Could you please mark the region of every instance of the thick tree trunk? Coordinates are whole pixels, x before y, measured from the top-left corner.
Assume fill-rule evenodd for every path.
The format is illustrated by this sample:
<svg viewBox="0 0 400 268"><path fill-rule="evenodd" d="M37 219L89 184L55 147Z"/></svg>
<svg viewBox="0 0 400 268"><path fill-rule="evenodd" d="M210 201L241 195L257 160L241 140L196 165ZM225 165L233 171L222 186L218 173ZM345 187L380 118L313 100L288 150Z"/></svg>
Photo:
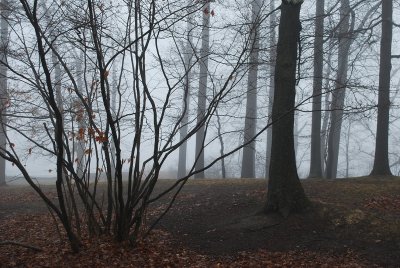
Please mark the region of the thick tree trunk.
<svg viewBox="0 0 400 268"><path fill-rule="evenodd" d="M1 122L0 127L0 148L6 149L7 144L6 131L6 127L7 121L6 112L8 100L7 74L7 68L5 64L7 63L8 32L8 23L7 19L10 12L8 0L1 0L1 20L0 24L1 28L0 39L1 37L0 50L0 118ZM0 186L6 185L6 163L5 159L0 157Z"/></svg>
<svg viewBox="0 0 400 268"><path fill-rule="evenodd" d="M259 50L259 35L260 13L262 4L260 0L253 0L252 5L251 37L251 46L250 50L248 82L247 91L246 111L244 131L244 144L250 142L254 137L256 133L257 115L257 93ZM255 141L253 141L243 147L243 152L241 176L243 178L255 178L255 160L256 152Z"/></svg>
<svg viewBox="0 0 400 268"><path fill-rule="evenodd" d="M275 8L275 0L271 0L270 5L270 10L271 14L269 24L270 22L270 27L269 50L269 77L268 100L268 123L272 123L272 110L274 95L275 66L276 58L276 33L275 29L276 21L276 16L274 12ZM269 177L270 163L271 156L272 138L272 130L273 126L271 125L267 130L266 154L265 173L265 177L267 178Z"/></svg>
<svg viewBox="0 0 400 268"><path fill-rule="evenodd" d="M184 58L185 75L184 82L184 88L182 104L182 109L183 113L181 122L180 135L180 139L181 141L186 138L188 130L188 115L189 111L190 91L190 83L191 75L190 68L193 55L192 42L192 31L193 27L192 22L192 16L191 13L188 17L187 26L187 37ZM177 175L178 179L184 177L186 174L187 145L187 143L185 140L179 148L178 172ZM193 5L192 0L188 0L188 6ZM191 11L189 8L189 12Z"/></svg>
<svg viewBox="0 0 400 268"><path fill-rule="evenodd" d="M197 124L201 124L201 126L198 130L196 134L196 144L195 157L196 161L195 168L196 171L202 170L204 167L204 149L205 131L205 127L202 122L204 119L206 107L207 82L208 78L208 65L209 43L209 36L210 14L210 2L207 2L202 9L203 13L202 34L202 44L200 54L200 66L198 99L197 118ZM194 175L195 178L204 178L205 176L204 170L199 172Z"/></svg>
<svg viewBox="0 0 400 268"><path fill-rule="evenodd" d="M273 110L272 117L275 123L272 133L272 147L270 168L267 197L267 201L265 207L265 212L278 212L287 217L291 212L300 211L307 207L308 201L301 184L297 173L293 134L296 74L297 48L301 26L299 18L301 3L292 4L282 0L276 63L275 76L275 89Z"/></svg>
<svg viewBox="0 0 400 268"><path fill-rule="evenodd" d="M382 0L382 31L380 51L380 59L379 82L378 105L377 131L376 136L376 142L374 163L371 176L382 175L392 175L389 165L388 148L389 124L390 96L390 89L391 59L392 37L392 20L393 4L392 0Z"/></svg>
<svg viewBox="0 0 400 268"><path fill-rule="evenodd" d="M349 30L350 28L350 9L349 0L342 0L341 9L339 32L338 68L335 89L332 93L331 116L331 126L329 131L328 144L328 155L326 171L326 175L328 179L336 179L337 173L341 128L343 117L343 111L345 95L345 91L347 83L348 59L351 42Z"/></svg>
<svg viewBox="0 0 400 268"><path fill-rule="evenodd" d="M324 20L324 0L320 0L316 2L315 34L314 41L314 60L313 97L312 114L311 147L311 157L309 177L312 178L318 178L322 177L321 148L321 101L322 97L323 63L323 42Z"/></svg>

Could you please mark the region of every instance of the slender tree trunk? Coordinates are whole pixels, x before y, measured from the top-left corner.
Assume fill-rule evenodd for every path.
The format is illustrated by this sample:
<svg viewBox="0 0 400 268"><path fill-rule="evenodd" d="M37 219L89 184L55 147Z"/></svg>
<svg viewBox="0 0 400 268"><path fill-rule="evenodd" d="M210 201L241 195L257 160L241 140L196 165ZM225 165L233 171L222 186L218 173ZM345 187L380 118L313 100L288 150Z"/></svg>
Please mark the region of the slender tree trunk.
<svg viewBox="0 0 400 268"><path fill-rule="evenodd" d="M295 110L294 115L294 129L293 133L294 143L295 156L297 160L298 147L299 141L298 143L299 132L300 134L299 128L298 117L299 119L299 114L297 110Z"/></svg>
<svg viewBox="0 0 400 268"><path fill-rule="evenodd" d="M71 217L68 210L69 202L66 192L64 189L65 184L68 184L64 167L65 152L64 145L64 133L65 129L64 122L64 115L63 100L61 90L61 81L62 77L60 64L54 51L52 54L52 59L54 67L54 91L50 95L55 95L55 99L51 100L56 107L54 112L55 116L55 138L56 148L58 148L56 165L57 167L57 175L56 186L58 194L59 204L62 212L62 216L61 220L67 233L71 247L74 252L78 252L81 245L81 242L74 232L71 222ZM54 50L58 48L53 42Z"/></svg>
<svg viewBox="0 0 400 268"><path fill-rule="evenodd" d="M7 59L8 39L9 41L8 32L8 23L7 19L10 13L9 3L8 0L1 0L1 14L0 23L1 29L0 36L1 40L0 55L0 118L1 122L0 129L0 148L6 149L7 144L6 131L6 126L7 122L6 111L8 103L8 98L7 75ZM0 186L6 185L6 163L5 159L0 157Z"/></svg>
<svg viewBox="0 0 400 268"><path fill-rule="evenodd" d="M271 14L269 23L270 23L269 54L269 78L268 101L268 124L272 122L272 109L274 97L275 77L276 48L276 33L275 29L276 21L276 16L273 10L275 10L275 0L270 0L270 10ZM273 126L271 125L267 130L266 156L265 171L265 177L267 178L269 177L270 163L271 156L272 138L272 130Z"/></svg>
<svg viewBox="0 0 400 268"><path fill-rule="evenodd" d="M350 7L349 0L342 0L341 5L340 15L339 38L338 64L338 68L335 89L332 94L331 115L331 123L328 140L328 157L326 171L326 175L328 179L336 179L337 173L341 128L343 116L343 111L345 95L345 91L347 83L348 59L351 42L349 30L350 26Z"/></svg>
<svg viewBox="0 0 400 268"><path fill-rule="evenodd" d="M205 131L205 127L202 122L204 119L206 107L208 71L209 40L210 14L210 2L207 2L204 6L202 10L203 15L202 32L201 36L202 38L202 44L200 54L200 66L198 100L197 119L197 123L202 125L199 129L196 134L196 146L195 157L196 161L195 168L196 171L204 169L204 149ZM204 178L205 176L204 170L199 172L194 175L195 178Z"/></svg>
<svg viewBox="0 0 400 268"><path fill-rule="evenodd" d="M350 159L349 152L350 141L351 131L352 120L350 119L349 118L349 123L347 132L346 143L346 176L344 177L348 178L349 176Z"/></svg>
<svg viewBox="0 0 400 268"><path fill-rule="evenodd" d="M327 91L324 96L324 115L322 120L321 137L321 157L322 177L326 177L325 167L326 163L327 150L326 142L328 131L328 127L330 115L330 110L329 112L330 104L330 100L331 92ZM330 49L328 53L327 59L324 88L327 89L329 88L331 72L331 61L333 53ZM331 48L333 44L333 39L330 39L329 46L329 48Z"/></svg>
<svg viewBox="0 0 400 268"><path fill-rule="evenodd" d="M112 76L112 85L110 95L111 95L110 102L110 107L113 117L116 118L117 113L116 104L116 100L118 89L118 80L117 76L116 69L114 68ZM116 175L116 150L115 141L113 140L110 145L111 165L111 173L114 178Z"/></svg>
<svg viewBox="0 0 400 268"><path fill-rule="evenodd" d="M185 75L184 82L184 90L182 107L183 115L181 122L180 135L180 140L184 140L187 135L188 129L188 115L189 111L190 91L190 83L191 75L190 68L193 55L192 42L192 31L193 27L192 22L192 17L191 13L188 17L187 26L187 37L184 58ZM179 152L178 169L177 177L180 178L184 177L186 174L187 145L186 140L179 148ZM188 0L188 6L193 5L192 0Z"/></svg>
<svg viewBox="0 0 400 268"><path fill-rule="evenodd" d="M84 172L84 157L85 143L85 139L84 135L79 137L79 141L77 144L76 152L77 164L77 173L78 177L82 179ZM86 125L85 110L79 99L76 100L77 110L78 108L77 115L78 127L78 131L86 131ZM83 78L83 74L82 61L84 56L82 51L81 56L76 58L76 67L77 85L79 90L83 93L83 85L84 87Z"/></svg>
<svg viewBox="0 0 400 268"><path fill-rule="evenodd" d="M389 165L388 148L389 124L390 98L391 53L392 45L392 24L393 2L392 0L382 0L382 30L380 52L379 88L378 99L378 110L376 142L374 162L373 168L370 176L384 175L388 176L392 175Z"/></svg>
<svg viewBox="0 0 400 268"><path fill-rule="evenodd" d="M312 178L318 178L322 177L321 148L321 101L322 97L323 65L323 42L324 20L324 0L320 0L316 2L315 34L314 41L314 58L313 97L312 114L311 147L311 157L309 177Z"/></svg>
<svg viewBox="0 0 400 268"><path fill-rule="evenodd" d="M286 1L282 1L276 64L275 75L275 89L273 110L272 115L274 126L272 133L272 145L270 169L268 186L267 199L265 207L265 212L278 212L286 217L292 212L302 210L308 206L308 201L301 184L297 173L293 134L295 97L297 50L301 26L299 18L301 3Z"/></svg>
<svg viewBox="0 0 400 268"><path fill-rule="evenodd" d="M56 55L53 51L52 53L52 59L54 71L54 83L55 87L56 103L58 107L61 117L62 130L63 134L65 129L64 124L64 107L63 98L61 90L62 75L61 74L61 67ZM62 166L63 180L67 184L65 170ZM54 41L53 46L55 51L56 49L57 51L57 46ZM66 152L64 148L63 152L64 152L62 156L64 160ZM64 140L64 136L62 134L62 140Z"/></svg>
<svg viewBox="0 0 400 268"><path fill-rule="evenodd" d="M244 131L244 144L249 142L256 135L257 113L257 93L259 50L259 35L260 13L262 4L260 0L253 0L252 5L251 38L251 44L248 80L246 103L246 113ZM255 158L256 152L255 141L254 141L243 147L241 178L255 178Z"/></svg>
<svg viewBox="0 0 400 268"><path fill-rule="evenodd" d="M217 108L216 110L217 124L217 128L218 136L220 143L220 156L221 156L225 155L224 150L224 143L222 135L222 131L221 130L222 128L220 120L220 118ZM221 166L222 174L222 178L226 178L226 174L225 159L223 156L221 159Z"/></svg>

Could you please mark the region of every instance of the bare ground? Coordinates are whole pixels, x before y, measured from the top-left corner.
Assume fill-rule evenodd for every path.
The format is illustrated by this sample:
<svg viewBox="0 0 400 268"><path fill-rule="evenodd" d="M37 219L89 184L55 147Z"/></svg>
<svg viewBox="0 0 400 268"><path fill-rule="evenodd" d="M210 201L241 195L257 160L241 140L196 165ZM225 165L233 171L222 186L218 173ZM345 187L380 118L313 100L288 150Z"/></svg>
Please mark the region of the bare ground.
<svg viewBox="0 0 400 268"><path fill-rule="evenodd" d="M303 186L312 203L311 208L304 213L291 215L286 220L277 215L264 215L260 213L265 200L266 180L210 180L190 181L179 196L171 210L159 223L158 229L170 234L170 247L187 250L208 258L208 262L200 262L207 266L226 263L235 266L233 261L240 259L244 252L258 254L288 253L300 255L305 252L313 252L327 258L314 263L316 267L329 262L328 258L341 259L350 254L356 256L358 260L356 267L400 267L400 178L360 178L333 181L321 180L303 180ZM35 194L26 186L0 188L0 228L5 228L10 220L20 216L39 215L47 212L46 208ZM12 255L9 251L15 247L0 247L0 254L4 253L0 260L10 265L15 263L27 266L24 262L9 261ZM23 239L24 233L18 233L13 237L4 237L4 232L0 232L0 240ZM170 185L172 181L164 180L159 184L157 191ZM44 190L55 198L54 189L48 187ZM151 209L166 205L166 200L162 200ZM347 266L343 260L337 267ZM186 262L181 265L190 266ZM30 241L28 236L25 241Z"/></svg>

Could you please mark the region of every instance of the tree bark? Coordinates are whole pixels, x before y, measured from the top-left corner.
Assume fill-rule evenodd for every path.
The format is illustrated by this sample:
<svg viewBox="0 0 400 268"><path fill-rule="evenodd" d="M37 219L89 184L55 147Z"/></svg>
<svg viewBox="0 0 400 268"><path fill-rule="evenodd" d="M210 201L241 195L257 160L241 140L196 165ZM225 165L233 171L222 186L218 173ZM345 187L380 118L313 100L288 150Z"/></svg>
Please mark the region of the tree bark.
<svg viewBox="0 0 400 268"><path fill-rule="evenodd" d="M256 134L257 114L257 93L259 50L259 35L260 13L262 4L260 0L253 0L252 5L251 37L251 43L249 63L249 69L246 102L246 111L244 131L244 144L250 142ZM243 147L241 178L255 178L255 160L256 152L255 141L253 141Z"/></svg>
<svg viewBox="0 0 400 268"><path fill-rule="evenodd" d="M282 1L276 64L275 75L275 81L274 100L272 116L274 124L272 135L272 145L270 169L266 204L264 208L265 212L278 212L284 216L288 216L291 212L300 211L306 208L309 203L301 184L297 173L293 134L295 97L297 50L301 26L299 18L301 3L286 1Z"/></svg>
<svg viewBox="0 0 400 268"><path fill-rule="evenodd" d="M392 20L393 4L392 0L382 0L382 32L380 50L380 60L379 81L378 104L378 112L377 125L376 142L374 162L373 168L370 176L376 176L381 175L388 176L392 175L389 164L388 149L389 123L390 99L390 88L391 60L392 38Z"/></svg>
<svg viewBox="0 0 400 268"><path fill-rule="evenodd" d="M321 107L322 91L323 69L323 46L324 16L324 0L320 0L316 2L315 34L314 41L314 54L313 93L312 115L311 146L311 156L309 178L322 178L321 147Z"/></svg>

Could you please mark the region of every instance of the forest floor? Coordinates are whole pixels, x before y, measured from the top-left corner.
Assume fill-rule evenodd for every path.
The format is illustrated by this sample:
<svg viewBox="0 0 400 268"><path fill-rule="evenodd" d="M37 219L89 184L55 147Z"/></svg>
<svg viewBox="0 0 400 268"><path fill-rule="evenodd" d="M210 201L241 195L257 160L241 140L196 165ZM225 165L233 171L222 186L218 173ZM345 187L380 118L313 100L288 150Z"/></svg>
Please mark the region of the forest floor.
<svg viewBox="0 0 400 268"><path fill-rule="evenodd" d="M310 209L304 213L291 215L285 219L277 215L266 216L260 213L266 197L266 180L254 180L226 179L189 181L169 212L161 221L151 235L133 248L114 243L111 239L85 239L82 253L72 254L63 236L59 235L56 224L39 198L31 189L25 186L11 186L0 188L0 267L400 267L400 178L365 178L330 180L302 180L303 186L312 204ZM167 206L166 200L161 200L148 211L149 222L154 219L154 215ZM3 241L12 241L34 246L37 250L3 242ZM157 188L157 192L170 185L172 181L162 180ZM53 198L57 197L52 187L44 186L45 192Z"/></svg>

